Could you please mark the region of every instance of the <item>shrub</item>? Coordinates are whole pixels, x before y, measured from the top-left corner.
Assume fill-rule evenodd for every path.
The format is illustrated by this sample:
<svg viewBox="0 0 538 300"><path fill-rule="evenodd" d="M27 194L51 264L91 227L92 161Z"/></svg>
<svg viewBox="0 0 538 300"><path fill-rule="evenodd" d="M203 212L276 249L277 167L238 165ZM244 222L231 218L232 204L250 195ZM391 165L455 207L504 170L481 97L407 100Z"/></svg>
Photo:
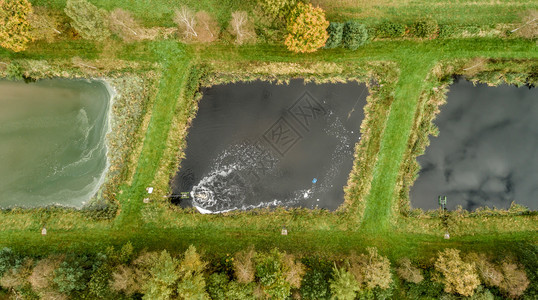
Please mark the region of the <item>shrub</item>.
<svg viewBox="0 0 538 300"><path fill-rule="evenodd" d="M28 16L32 10L31 3L27 0L0 0L0 46L7 49L17 52L25 50L28 42L31 41L30 29L30 25L28 21Z"/></svg>
<svg viewBox="0 0 538 300"><path fill-rule="evenodd" d="M254 283L244 284L233 281L230 281L229 286L228 284L225 296L226 294L226 299L243 300L247 300L254 299Z"/></svg>
<svg viewBox="0 0 538 300"><path fill-rule="evenodd" d="M105 12L89 2L85 0L67 0L66 7L64 11L72 20L71 24L83 38L96 41L102 41L110 36L110 32L108 29Z"/></svg>
<svg viewBox="0 0 538 300"><path fill-rule="evenodd" d="M21 263L22 262L19 256L13 252L10 248L5 247L0 250L0 277L2 277L4 273L13 268L14 268L18 267Z"/></svg>
<svg viewBox="0 0 538 300"><path fill-rule="evenodd" d="M447 38L452 37L456 32L456 27L455 29L454 25L451 25L445 24L447 25L441 25L439 28L439 32L438 37L441 38Z"/></svg>
<svg viewBox="0 0 538 300"><path fill-rule="evenodd" d="M435 269L439 274L436 280L444 284L444 290L448 293L457 293L464 296L472 296L475 290L480 284L479 276L476 272L474 263L467 263L462 260L460 256L460 251L456 249L445 249L444 251L440 252L436 261L435 262Z"/></svg>
<svg viewBox="0 0 538 300"><path fill-rule="evenodd" d="M330 286L333 297L340 300L355 300L357 293L360 289L360 285L352 274L344 269L338 268L335 265L333 273L334 275L330 282Z"/></svg>
<svg viewBox="0 0 538 300"><path fill-rule="evenodd" d="M404 279L405 281L417 284L421 282L424 278L420 269L412 265L412 264L409 258L402 258L398 263L398 267L396 268L396 272L400 278Z"/></svg>
<svg viewBox="0 0 538 300"><path fill-rule="evenodd" d="M434 37L434 35L438 33L439 28L438 25L436 21L430 18L426 18L416 21L413 25L413 32L415 36L423 38L430 38Z"/></svg>
<svg viewBox="0 0 538 300"><path fill-rule="evenodd" d="M377 37L386 38L395 38L404 36L406 28L404 24L392 22L393 21L386 21L382 23L377 27L376 32Z"/></svg>
<svg viewBox="0 0 538 300"><path fill-rule="evenodd" d="M368 40L368 33L365 25L359 23L355 21L349 21L345 23L343 31L342 42L343 47L351 50L355 50L366 43Z"/></svg>
<svg viewBox="0 0 538 300"><path fill-rule="evenodd" d="M311 4L307 4L299 3L293 10L290 15L288 20L287 29L288 34L285 41L285 44L290 51L304 53L313 52L324 46L328 36L328 34L326 30L330 23L325 18L324 10L318 7L314 8Z"/></svg>
<svg viewBox="0 0 538 300"><path fill-rule="evenodd" d="M330 49L333 48L340 46L342 39L344 24L342 23L331 22L327 28L328 38L325 44L324 48Z"/></svg>

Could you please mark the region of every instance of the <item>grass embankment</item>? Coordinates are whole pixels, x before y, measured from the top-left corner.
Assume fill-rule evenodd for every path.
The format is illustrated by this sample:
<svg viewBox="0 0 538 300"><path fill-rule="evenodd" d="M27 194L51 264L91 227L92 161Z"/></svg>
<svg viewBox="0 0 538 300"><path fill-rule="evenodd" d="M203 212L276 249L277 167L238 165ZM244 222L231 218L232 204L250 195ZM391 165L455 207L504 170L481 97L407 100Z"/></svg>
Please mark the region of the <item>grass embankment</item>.
<svg viewBox="0 0 538 300"><path fill-rule="evenodd" d="M120 199L122 206L120 215L112 227L100 226L95 228L90 221L83 219L77 220L77 226L56 231L52 226L47 237L40 237L39 228L32 226L0 232L0 244L31 253L44 253L70 250L84 252L92 252L110 245L119 245L130 239L137 248L181 250L189 244L193 244L203 251L219 253L231 252L252 244L261 249L278 247L291 252L336 255L370 245L378 246L382 252L397 256L432 252L447 246L462 248L470 247L469 241L473 240L473 247L499 249L509 241L514 246L519 241L531 240L535 235L535 230L500 234L489 231L485 234L478 232L472 237L463 234L445 242L440 236L388 231L392 220L397 217L391 209L394 204L398 173L402 161L419 96L426 76L437 62L453 58L493 57L500 58L538 58L535 43L531 41L490 39L466 40L416 42L412 41L389 42L385 41L374 42L355 52L340 50L323 51L310 55L297 56L288 53L283 47L262 45L235 48L231 46L213 46L208 48L197 58L187 49L172 47L173 43L141 43L129 47L144 49L138 55L163 62L164 69L138 166L131 186L124 186ZM160 163L173 117L187 86L192 60L207 61L216 57L225 61L248 62L254 64L261 62L320 61L344 63L353 62L360 64L372 61L393 61L400 67L400 78L393 90L394 101L381 141L381 150L374 172L370 195L367 199L365 215L361 228L351 228L338 220L341 215L314 211L309 218L318 222L315 228L309 227L302 217L292 212L279 214L277 218L269 214L261 215L247 213L234 216L207 216L186 212L169 215L178 220L177 225L171 226L158 213L154 222L143 224L143 199L146 187L152 182ZM279 236L279 228L285 224L290 230L290 235L286 237ZM59 51L58 56L68 55ZM186 97L182 101L193 99Z"/></svg>
<svg viewBox="0 0 538 300"><path fill-rule="evenodd" d="M501 1L479 0L475 1L433 0L397 1L388 0L376 1L350 0L335 1L331 0L312 0L313 4L317 4L324 8L327 12L329 19L342 21L352 18L357 18L368 24L375 24L385 19L411 23L417 19L423 17L431 17L437 20L441 24L464 25L486 25L502 23L516 23L520 21L521 13L528 9L538 9L538 4L534 0L511 0Z"/></svg>

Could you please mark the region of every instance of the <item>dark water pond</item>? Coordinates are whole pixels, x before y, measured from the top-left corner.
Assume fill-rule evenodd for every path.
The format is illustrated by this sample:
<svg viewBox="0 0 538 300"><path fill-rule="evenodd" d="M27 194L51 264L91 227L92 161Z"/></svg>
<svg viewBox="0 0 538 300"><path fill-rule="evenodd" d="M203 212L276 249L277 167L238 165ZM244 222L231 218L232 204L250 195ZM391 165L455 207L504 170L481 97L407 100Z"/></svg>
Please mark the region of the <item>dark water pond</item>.
<svg viewBox="0 0 538 300"><path fill-rule="evenodd" d="M95 81L53 79L27 84L23 82L0 81L0 207L4 208L13 206L34 207L56 204L80 207L94 195L103 181L107 167L105 135L108 129L109 94L107 88L103 83Z"/></svg>
<svg viewBox="0 0 538 300"><path fill-rule="evenodd" d="M410 197L412 206L424 209L438 209L437 195L447 195L447 209L454 209L460 204L464 209L471 210L484 206L500 208L508 208L513 201L536 211L538 206L538 89L533 89L504 85L497 87L492 87L482 84L475 86L469 82L461 80L450 87L447 100L435 122L440 132L439 137L431 137L431 144L426 150L425 155L419 157L418 161L422 168L418 178L411 190Z"/></svg>
<svg viewBox="0 0 538 300"><path fill-rule="evenodd" d="M203 90L204 95L199 104L199 110L187 137L186 157L182 162L178 173L171 183L174 195L184 195L172 199L183 206L195 206L203 213L276 206L336 209L344 200L343 190L352 167L354 147L360 138L359 128L363 117L363 110L368 92L366 87L357 83L316 85L312 83L304 84L303 80L292 80L289 85L277 85L266 82L242 83L216 86Z"/></svg>

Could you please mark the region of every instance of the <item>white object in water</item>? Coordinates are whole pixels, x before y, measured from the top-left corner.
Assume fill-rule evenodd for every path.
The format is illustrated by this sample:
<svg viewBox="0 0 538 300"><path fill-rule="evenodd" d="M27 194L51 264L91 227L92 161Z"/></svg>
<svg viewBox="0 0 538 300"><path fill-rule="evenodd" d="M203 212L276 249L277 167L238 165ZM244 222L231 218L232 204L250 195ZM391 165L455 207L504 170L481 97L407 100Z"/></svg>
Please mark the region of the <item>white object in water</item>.
<svg viewBox="0 0 538 300"><path fill-rule="evenodd" d="M148 187L147 190L148 194L151 194L153 191L153 187Z"/></svg>
<svg viewBox="0 0 538 300"><path fill-rule="evenodd" d="M47 234L47 230L44 226L41 231L42 236L43 235L46 235Z"/></svg>

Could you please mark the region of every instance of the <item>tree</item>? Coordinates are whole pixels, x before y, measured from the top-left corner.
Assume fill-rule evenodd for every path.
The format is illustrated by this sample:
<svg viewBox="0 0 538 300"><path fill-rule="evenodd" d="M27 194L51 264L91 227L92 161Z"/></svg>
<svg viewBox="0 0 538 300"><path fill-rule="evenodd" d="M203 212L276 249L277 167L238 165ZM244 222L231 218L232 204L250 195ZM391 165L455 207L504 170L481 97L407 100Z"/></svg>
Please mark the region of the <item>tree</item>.
<svg viewBox="0 0 538 300"><path fill-rule="evenodd" d="M288 20L287 27L288 34L285 41L285 44L290 51L304 53L313 52L324 46L326 41L328 38L328 34L326 30L330 23L325 18L324 10L318 7L314 8L311 4L298 3L291 13Z"/></svg>
<svg viewBox="0 0 538 300"><path fill-rule="evenodd" d="M16 253L11 250L11 248L10 248L5 247L0 250L0 277L2 277L4 273L8 271L13 268L17 268L22 262L20 258Z"/></svg>
<svg viewBox="0 0 538 300"><path fill-rule="evenodd" d="M66 8L63 10L72 20L71 24L83 38L96 41L102 41L110 36L106 20L106 13L86 0L67 0Z"/></svg>
<svg viewBox="0 0 538 300"><path fill-rule="evenodd" d="M276 248L269 253L258 255L256 259L256 276L265 294L274 299L286 299L291 293L291 284L286 281L284 270L282 255Z"/></svg>
<svg viewBox="0 0 538 300"><path fill-rule="evenodd" d="M217 40L219 33L219 29L220 29L218 24L213 17L204 11L200 11L195 14L196 21L195 26L195 31L197 34L197 39L199 42L208 43Z"/></svg>
<svg viewBox="0 0 538 300"><path fill-rule="evenodd" d="M448 293L457 293L464 296L472 296L475 290L480 284L479 276L476 271L474 263L467 263L462 260L460 256L460 251L456 249L451 249L449 248L439 253L438 257L434 265L435 269L438 273L435 280L444 284L444 290Z"/></svg>
<svg viewBox="0 0 538 300"><path fill-rule="evenodd" d="M236 11L232 13L232 18L230 22L229 32L235 37L235 43L240 45L244 43L253 42L256 40L256 34L254 30L254 26L251 20L250 20L246 11Z"/></svg>
<svg viewBox="0 0 538 300"><path fill-rule="evenodd" d="M142 28L129 11L124 10L120 8L117 8L110 12L108 19L108 23L111 31L116 34L120 37L127 42L131 42L141 40L143 36L142 32Z"/></svg>
<svg viewBox="0 0 538 300"><path fill-rule="evenodd" d="M113 291L122 292L129 296L135 293L141 292L143 283L136 279L140 278L140 276L137 276L137 270L128 266L124 265L119 265L116 269L112 274L112 278L110 280L110 285Z"/></svg>
<svg viewBox="0 0 538 300"><path fill-rule="evenodd" d="M299 2L296 0L260 0L261 5L265 14L274 19L279 19L284 20L293 9Z"/></svg>
<svg viewBox="0 0 538 300"><path fill-rule="evenodd" d="M396 272L400 278L404 279L406 281L411 282L417 284L421 282L424 278L420 269L412 265L412 264L409 258L402 258L398 263L398 267L396 268Z"/></svg>
<svg viewBox="0 0 538 300"><path fill-rule="evenodd" d="M329 36L325 44L325 48L329 49L338 47L341 44L344 25L343 23L339 23L331 22L327 28L327 32Z"/></svg>
<svg viewBox="0 0 538 300"><path fill-rule="evenodd" d="M494 287L498 287L503 280L503 275L499 268L492 263L488 261L487 257L483 254L471 253L465 257L465 261L470 263L474 263L478 272L480 278L483 283L488 286Z"/></svg>
<svg viewBox="0 0 538 300"><path fill-rule="evenodd" d="M365 25L359 23L355 21L347 21L344 25L342 40L342 45L346 48L351 50L355 50L366 43L368 40L368 32Z"/></svg>
<svg viewBox="0 0 538 300"><path fill-rule="evenodd" d="M186 6L182 6L180 9L175 11L174 21L178 26L179 30L183 35L184 39L189 40L196 39L198 35L196 31L196 20L194 12Z"/></svg>
<svg viewBox="0 0 538 300"><path fill-rule="evenodd" d="M179 263L176 259L171 257L169 253L164 249L158 256L154 256L152 264L149 268L150 275L146 283L143 288L144 295L143 299L170 299L174 292L174 286L179 278L179 274L177 271Z"/></svg>
<svg viewBox="0 0 538 300"><path fill-rule="evenodd" d="M381 289L388 289L392 282L392 275L390 271L390 261L385 257L379 255L376 248L368 247L367 250L367 254L362 254L357 257L352 257L351 262L350 271L355 277L361 286L362 289L372 290L377 287Z"/></svg>
<svg viewBox="0 0 538 300"><path fill-rule="evenodd" d="M87 282L86 278L88 274L83 265L79 260L75 260L71 259L62 262L59 266L54 272L54 276L53 280L56 286L58 291L62 293L69 294L74 291L80 291L85 289Z"/></svg>
<svg viewBox="0 0 538 300"><path fill-rule="evenodd" d="M0 46L7 49L17 52L25 50L28 42L32 40L30 32L30 25L28 21L28 16L31 11L31 3L27 0L0 0Z"/></svg>
<svg viewBox="0 0 538 300"><path fill-rule="evenodd" d="M208 296L205 290L206 285L203 272L208 264L202 260L195 247L191 245L185 252L184 257L179 266L180 281L178 282L177 289L178 295L184 299L208 299Z"/></svg>
<svg viewBox="0 0 538 300"><path fill-rule="evenodd" d="M249 283L254 281L255 273L254 262L253 260L256 255L255 249L251 247L250 249L245 251L241 251L235 254L233 263L234 273L239 283Z"/></svg>
<svg viewBox="0 0 538 300"><path fill-rule="evenodd" d="M510 262L503 262L501 266L501 270L503 274L503 279L498 287L511 298L516 298L522 295L529 285L529 281L525 272L524 269L520 268L517 264Z"/></svg>
<svg viewBox="0 0 538 300"><path fill-rule="evenodd" d="M61 31L58 30L59 26L58 18L55 14L55 12L44 7L34 7L32 11L28 16L28 21L31 27L30 33L33 40L38 40L42 39L48 42L53 42L57 36L61 34Z"/></svg>
<svg viewBox="0 0 538 300"><path fill-rule="evenodd" d="M296 288L296 289L300 288L302 279L305 273L305 266L300 262L295 260L295 257L291 254L285 254L282 256L283 264L283 268L284 274L286 281L290 283L291 287Z"/></svg>
<svg viewBox="0 0 538 300"><path fill-rule="evenodd" d="M340 300L352 300L356 298L357 293L360 289L360 286L356 279L354 275L342 268L337 268L335 265L333 273L334 275L330 282L330 287L334 298Z"/></svg>

